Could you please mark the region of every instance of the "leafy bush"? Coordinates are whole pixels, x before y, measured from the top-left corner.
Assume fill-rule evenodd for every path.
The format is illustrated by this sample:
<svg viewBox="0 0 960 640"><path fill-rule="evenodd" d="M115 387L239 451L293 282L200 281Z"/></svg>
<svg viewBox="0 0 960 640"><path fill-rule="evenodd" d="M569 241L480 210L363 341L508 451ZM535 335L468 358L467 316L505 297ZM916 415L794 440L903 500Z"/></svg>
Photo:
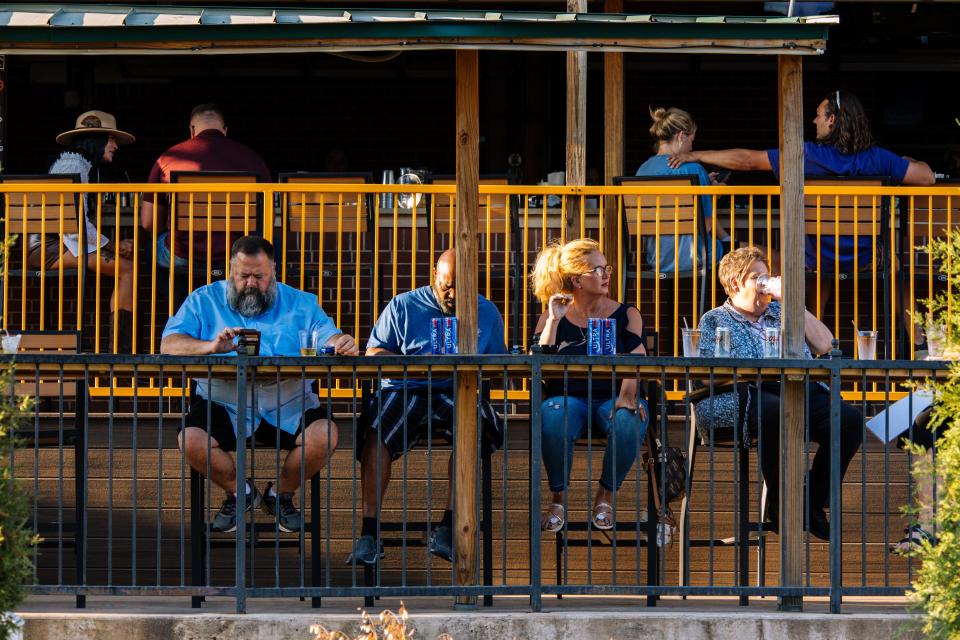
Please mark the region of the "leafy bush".
<svg viewBox="0 0 960 640"><path fill-rule="evenodd" d="M14 610L24 598L24 586L32 577L31 550L36 541L35 536L23 526L29 515L29 498L27 494L19 490L11 468L7 461L15 444L14 437L16 425L27 408L28 399L12 400L9 393L11 382L10 371L5 371L0 377L0 454L5 460L0 466L0 613ZM12 620L0 617L0 640L6 640L14 629Z"/></svg>
<svg viewBox="0 0 960 640"><path fill-rule="evenodd" d="M939 544L922 543L912 554L922 561L910 595L914 604L925 613L923 631L926 638L960 638L960 427L960 347L960 296L954 287L929 302L930 318L944 329L946 342L945 355L953 361L946 378L938 377L932 388L935 404L929 427L941 435L938 441L935 463L920 454L914 473L918 487L937 485L936 501L928 492L918 492L919 509L934 510L934 528ZM960 276L960 232L954 232L946 240L933 243L930 249L951 282L957 283Z"/></svg>

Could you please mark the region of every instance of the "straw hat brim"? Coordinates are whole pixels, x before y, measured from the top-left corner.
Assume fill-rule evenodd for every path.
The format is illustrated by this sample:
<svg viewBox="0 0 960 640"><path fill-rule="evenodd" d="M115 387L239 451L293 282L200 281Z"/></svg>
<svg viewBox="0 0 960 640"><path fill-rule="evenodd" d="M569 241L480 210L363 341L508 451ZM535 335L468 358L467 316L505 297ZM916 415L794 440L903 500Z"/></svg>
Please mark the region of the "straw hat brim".
<svg viewBox="0 0 960 640"><path fill-rule="evenodd" d="M66 145L76 137L83 134L98 133L104 133L115 136L118 145L125 145L135 142L136 138L132 134L116 129L88 127L79 128L64 132L60 134L56 137L56 142L62 145Z"/></svg>

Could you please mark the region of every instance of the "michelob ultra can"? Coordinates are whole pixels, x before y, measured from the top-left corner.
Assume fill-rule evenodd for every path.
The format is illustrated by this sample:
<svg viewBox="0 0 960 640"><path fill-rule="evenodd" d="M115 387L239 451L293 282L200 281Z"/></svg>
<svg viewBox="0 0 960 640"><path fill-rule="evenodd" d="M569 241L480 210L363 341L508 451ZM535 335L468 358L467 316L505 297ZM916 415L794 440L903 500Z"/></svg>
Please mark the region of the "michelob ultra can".
<svg viewBox="0 0 960 640"><path fill-rule="evenodd" d="M431 321L431 351L433 355L443 354L444 342L444 327L443 318L433 318Z"/></svg>
<svg viewBox="0 0 960 640"><path fill-rule="evenodd" d="M458 354L458 341L457 318L444 318L444 330L443 353L448 354Z"/></svg>
<svg viewBox="0 0 960 640"><path fill-rule="evenodd" d="M588 333L587 337L588 347L588 355L603 355L604 351L604 319L592 318L588 318Z"/></svg>
<svg viewBox="0 0 960 640"><path fill-rule="evenodd" d="M616 344L616 320L611 318L603 319L603 355L616 355L617 351Z"/></svg>

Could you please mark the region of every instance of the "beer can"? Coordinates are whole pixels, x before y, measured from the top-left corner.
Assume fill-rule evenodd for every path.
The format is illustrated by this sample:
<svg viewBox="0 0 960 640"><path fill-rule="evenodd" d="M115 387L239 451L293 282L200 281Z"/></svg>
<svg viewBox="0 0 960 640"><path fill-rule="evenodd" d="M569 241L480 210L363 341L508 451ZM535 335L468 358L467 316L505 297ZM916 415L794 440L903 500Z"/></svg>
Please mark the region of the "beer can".
<svg viewBox="0 0 960 640"><path fill-rule="evenodd" d="M588 355L603 355L603 319L593 318L588 318L588 333L587 337L588 345Z"/></svg>
<svg viewBox="0 0 960 640"><path fill-rule="evenodd" d="M438 355L443 353L444 343L444 325L443 318L433 318L431 321L431 351L433 355Z"/></svg>
<svg viewBox="0 0 960 640"><path fill-rule="evenodd" d="M317 348L317 355L335 355L335 347L331 346L322 346Z"/></svg>
<svg viewBox="0 0 960 640"><path fill-rule="evenodd" d="M616 329L616 320L611 318L603 319L603 355L616 355L617 351L617 342L616 338L617 334Z"/></svg>
<svg viewBox="0 0 960 640"><path fill-rule="evenodd" d="M732 335L730 329L727 327L717 327L716 332L715 357L730 357L732 353Z"/></svg>
<svg viewBox="0 0 960 640"><path fill-rule="evenodd" d="M443 353L448 354L458 354L458 341L457 318L444 318L444 349Z"/></svg>

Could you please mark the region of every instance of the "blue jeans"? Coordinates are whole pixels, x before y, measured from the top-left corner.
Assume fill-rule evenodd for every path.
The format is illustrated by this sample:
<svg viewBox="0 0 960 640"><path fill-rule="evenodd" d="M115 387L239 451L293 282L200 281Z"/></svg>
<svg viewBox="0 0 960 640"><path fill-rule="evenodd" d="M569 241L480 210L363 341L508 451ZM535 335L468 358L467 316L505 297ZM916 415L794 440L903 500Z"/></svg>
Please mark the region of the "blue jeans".
<svg viewBox="0 0 960 640"><path fill-rule="evenodd" d="M617 491L634 463L648 424L649 414L644 399L638 399L638 404L643 407L648 418L643 418L622 407L611 420L615 399L603 401L596 400L588 404L584 398L557 396L546 399L541 405L542 455L551 491L557 492L565 490L568 484L575 440L587 434L588 416L592 413L591 435L603 435L608 439L604 454L600 484L605 490Z"/></svg>
<svg viewBox="0 0 960 640"><path fill-rule="evenodd" d="M166 245L166 240L170 232L164 232L158 236L156 250L156 262L158 266L169 269L171 255L170 248ZM186 269L189 263L187 258L177 255L175 258L175 269L180 270Z"/></svg>

